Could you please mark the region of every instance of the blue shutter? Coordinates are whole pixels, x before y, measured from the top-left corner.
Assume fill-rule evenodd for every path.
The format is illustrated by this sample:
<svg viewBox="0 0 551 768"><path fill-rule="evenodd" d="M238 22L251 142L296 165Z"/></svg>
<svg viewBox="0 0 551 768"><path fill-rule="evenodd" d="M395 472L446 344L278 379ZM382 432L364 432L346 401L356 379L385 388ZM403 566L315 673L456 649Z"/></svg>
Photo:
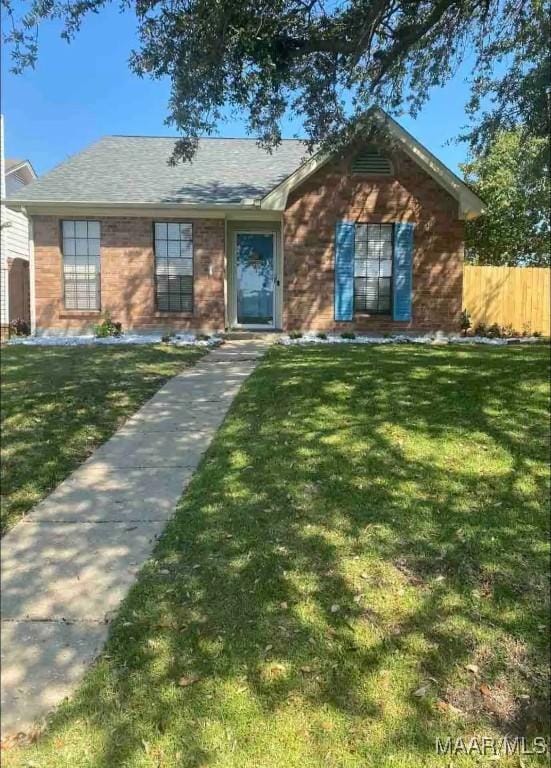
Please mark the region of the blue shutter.
<svg viewBox="0 0 551 768"><path fill-rule="evenodd" d="M354 222L338 221L336 228L335 273L335 321L351 321L353 317L354 291L354 260L355 238L355 226Z"/></svg>
<svg viewBox="0 0 551 768"><path fill-rule="evenodd" d="M409 223L396 223L394 227L393 281L393 320L402 321L410 321L412 316L412 272L413 250L413 235L414 225Z"/></svg>

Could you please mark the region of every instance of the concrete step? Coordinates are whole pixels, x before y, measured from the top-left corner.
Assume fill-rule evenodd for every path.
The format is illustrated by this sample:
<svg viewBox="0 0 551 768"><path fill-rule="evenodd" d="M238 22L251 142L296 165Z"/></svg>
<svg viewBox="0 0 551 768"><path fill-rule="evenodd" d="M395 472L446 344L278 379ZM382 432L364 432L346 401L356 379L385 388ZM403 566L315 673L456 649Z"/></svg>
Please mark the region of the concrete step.
<svg viewBox="0 0 551 768"><path fill-rule="evenodd" d="M275 341L281 332L276 330L270 331L246 331L237 330L233 331L229 331L223 334L223 338L228 341L241 341L252 340L267 341L271 342Z"/></svg>

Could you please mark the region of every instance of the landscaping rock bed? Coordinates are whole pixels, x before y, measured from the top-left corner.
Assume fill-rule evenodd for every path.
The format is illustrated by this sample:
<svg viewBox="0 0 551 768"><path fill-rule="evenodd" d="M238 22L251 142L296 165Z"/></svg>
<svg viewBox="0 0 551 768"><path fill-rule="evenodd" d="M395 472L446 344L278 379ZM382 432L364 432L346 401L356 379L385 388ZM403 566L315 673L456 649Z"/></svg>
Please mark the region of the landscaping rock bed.
<svg viewBox="0 0 551 768"><path fill-rule="evenodd" d="M214 347L223 343L223 339L219 336L214 335L207 338L198 337L194 334L179 334L170 337L168 341L162 341L167 338L160 334L133 334L129 333L118 336L110 336L103 338L98 338L93 335L55 336L40 336L12 337L9 341L9 345L40 346L71 346L94 345L133 345L165 343L169 345L180 346Z"/></svg>
<svg viewBox="0 0 551 768"><path fill-rule="evenodd" d="M496 346L503 346L513 344L534 344L542 341L541 337L528 336L524 337L494 338L479 336L472 336L448 335L439 333L414 336L402 334L386 336L370 336L358 334L353 338L330 334L307 333L301 336L283 335L278 342L284 346L318 344L324 345L331 344L416 344L437 345L460 344L464 345L481 344Z"/></svg>

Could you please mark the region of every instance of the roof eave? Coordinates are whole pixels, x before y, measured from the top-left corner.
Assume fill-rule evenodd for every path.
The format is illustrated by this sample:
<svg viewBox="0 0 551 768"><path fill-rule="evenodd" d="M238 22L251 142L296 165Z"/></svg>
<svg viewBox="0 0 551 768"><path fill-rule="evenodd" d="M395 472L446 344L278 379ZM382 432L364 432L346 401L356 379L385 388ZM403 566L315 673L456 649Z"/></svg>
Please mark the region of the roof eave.
<svg viewBox="0 0 551 768"><path fill-rule="evenodd" d="M460 219L473 219L485 213L485 204L465 183L407 131L381 109L377 109L374 113L375 118L386 125L391 133L400 141L403 149L417 164L453 197L459 202L458 214Z"/></svg>
<svg viewBox="0 0 551 768"><path fill-rule="evenodd" d="M33 179L38 178L37 174L29 160L24 160L19 163L5 170L5 175L7 176L18 171L23 168L28 168Z"/></svg>
<svg viewBox="0 0 551 768"><path fill-rule="evenodd" d="M385 123L392 135L399 140L403 148L409 156L443 188L458 201L458 218L464 220L472 220L485 213L485 206L483 202L468 186L429 151L395 121L381 109L374 109L373 114L376 119ZM261 208L283 211L286 207L289 194L331 159L331 154L319 152L304 163L293 173L261 199Z"/></svg>
<svg viewBox="0 0 551 768"><path fill-rule="evenodd" d="M307 160L289 176L281 182L262 198L260 200L260 206L264 209L283 211L287 205L288 195L317 171L331 159L330 154L326 153L318 152Z"/></svg>
<svg viewBox="0 0 551 768"><path fill-rule="evenodd" d="M259 205L258 201L251 199L238 203L195 203L151 201L147 202L137 201L107 201L103 200L93 201L52 200L23 199L7 199L5 203L8 208L15 210L26 210L30 212L41 210L55 211L68 208L81 209L103 208L107 210L113 209L117 210L124 209L144 210L159 209L176 211L189 210L213 210L213 211L258 209Z"/></svg>

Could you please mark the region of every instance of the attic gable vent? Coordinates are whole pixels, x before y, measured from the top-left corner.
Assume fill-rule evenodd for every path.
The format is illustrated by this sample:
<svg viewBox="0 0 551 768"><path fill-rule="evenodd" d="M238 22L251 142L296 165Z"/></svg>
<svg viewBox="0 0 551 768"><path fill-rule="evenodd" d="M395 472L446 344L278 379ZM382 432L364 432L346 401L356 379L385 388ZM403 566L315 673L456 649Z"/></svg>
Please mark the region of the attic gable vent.
<svg viewBox="0 0 551 768"><path fill-rule="evenodd" d="M377 148L368 148L355 156L352 162L352 173L357 174L392 175L392 165L389 159L381 154Z"/></svg>

